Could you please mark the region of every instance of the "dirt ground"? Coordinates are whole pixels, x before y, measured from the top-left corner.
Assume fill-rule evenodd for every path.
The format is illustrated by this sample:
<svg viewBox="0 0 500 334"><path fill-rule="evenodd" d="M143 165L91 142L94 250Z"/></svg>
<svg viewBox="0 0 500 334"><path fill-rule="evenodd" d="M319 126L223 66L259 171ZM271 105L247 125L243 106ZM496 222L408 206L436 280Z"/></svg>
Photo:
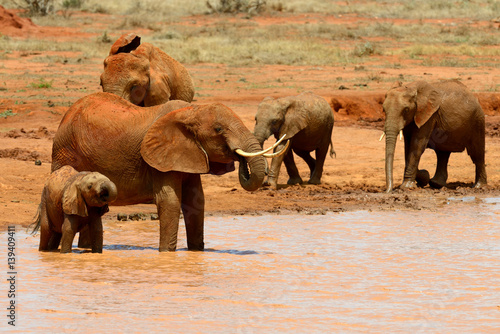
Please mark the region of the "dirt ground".
<svg viewBox="0 0 500 334"><path fill-rule="evenodd" d="M283 166L280 176L278 191L264 188L254 192L246 192L239 185L236 172L220 176L203 175L207 215L256 215L267 213L323 214L328 211L375 210L437 210L446 205L453 205L456 198L474 202L483 198L500 196L500 94L491 89L500 82L500 67L423 67L414 60L399 59L395 56L379 56L374 59L368 58L362 65L342 66L303 66L267 65L248 67L234 67L221 64L204 64L186 65L195 81L196 92L195 103L221 102L233 109L252 131L258 103L266 96L278 97L292 95L308 90L324 97L331 104L335 119L333 138L336 155L334 159L327 158L322 185L286 185L287 177ZM106 53L95 59L86 59L78 52L47 52L13 51L0 57L0 208L0 229L11 224L30 225L36 211L44 183L50 171L52 140L62 116L71 104L85 95L100 91L99 78ZM465 152L452 154L450 161L448 185L445 189L435 190L428 188L385 194L384 142L379 142L384 120L381 104L385 93L396 80L411 81L417 79L434 80L458 78L476 93L487 115L486 158L487 162L488 186L477 190L471 188L474 178L474 166ZM26 21L9 26L1 20L0 33L11 38L38 38L45 43L55 43L73 38L95 39L97 35L87 32L82 28L40 27ZM155 213L155 206L145 204L127 207L113 207L104 219L115 220L117 213ZM257 23L263 25L269 24L271 20L302 23L321 18L290 16L254 18ZM397 148L394 170L395 183L399 184L403 174L403 145L399 142ZM432 172L435 167L435 154L431 151L425 152L420 165ZM96 27L106 27L107 16L102 14L77 13L73 15L92 15ZM209 25L211 20L225 19L220 17L193 17L186 21ZM51 82L51 88L40 88L32 84L40 76ZM308 179L307 167L302 160L296 159L304 181ZM114 40L122 33L132 32L126 29L110 36ZM148 31L140 28L139 34L148 35ZM386 66L397 62L400 66Z"/></svg>

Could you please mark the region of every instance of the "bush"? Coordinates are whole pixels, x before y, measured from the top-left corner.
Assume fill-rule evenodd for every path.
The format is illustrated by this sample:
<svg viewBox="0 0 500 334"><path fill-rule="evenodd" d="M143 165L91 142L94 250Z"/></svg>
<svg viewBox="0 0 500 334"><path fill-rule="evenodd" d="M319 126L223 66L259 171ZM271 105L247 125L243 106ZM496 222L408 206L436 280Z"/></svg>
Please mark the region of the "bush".
<svg viewBox="0 0 500 334"><path fill-rule="evenodd" d="M219 0L219 3L215 5L212 5L209 0L207 0L206 4L209 9L212 13L216 12L217 13L229 13L248 12L246 13L260 12L264 10L266 6L266 0Z"/></svg>
<svg viewBox="0 0 500 334"><path fill-rule="evenodd" d="M54 1L52 0L25 0L28 6L28 8L30 15L36 15L45 16L54 11Z"/></svg>

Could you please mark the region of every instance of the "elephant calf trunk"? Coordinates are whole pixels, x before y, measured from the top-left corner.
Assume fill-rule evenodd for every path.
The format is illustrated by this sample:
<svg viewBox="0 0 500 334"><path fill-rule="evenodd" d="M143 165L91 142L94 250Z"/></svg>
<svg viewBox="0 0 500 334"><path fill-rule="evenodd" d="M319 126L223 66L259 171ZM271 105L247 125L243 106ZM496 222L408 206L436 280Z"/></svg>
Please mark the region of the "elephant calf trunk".
<svg viewBox="0 0 500 334"><path fill-rule="evenodd" d="M112 182L107 182L101 185L100 195L99 196L101 201L107 203L113 202L117 197L117 190L116 185Z"/></svg>

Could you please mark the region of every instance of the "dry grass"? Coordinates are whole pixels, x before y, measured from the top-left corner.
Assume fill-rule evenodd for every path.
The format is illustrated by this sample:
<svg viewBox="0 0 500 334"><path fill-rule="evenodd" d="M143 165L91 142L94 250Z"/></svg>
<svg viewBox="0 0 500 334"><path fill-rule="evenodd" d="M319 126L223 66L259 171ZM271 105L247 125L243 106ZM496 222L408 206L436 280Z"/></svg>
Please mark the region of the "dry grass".
<svg viewBox="0 0 500 334"><path fill-rule="evenodd" d="M500 35L495 25L473 26L474 20L490 20L500 13L499 1L487 0L442 2L433 0L407 1L386 0L382 1L336 1L268 0L267 12L262 15L279 16L286 12L309 12L330 15L355 15L366 18L412 19L401 23L390 20L366 20L350 25L325 23L320 20L312 21L307 24L280 24L260 26L254 21L241 15L237 21L226 20L229 16L213 15L218 21L208 26L186 25L184 17L191 15L203 15L209 11L204 1L194 0L101 1L84 0L80 9L84 11L106 13L110 16L106 31L112 40L124 30L149 29L152 34L145 34L142 40L154 43L174 57L187 64L206 62L236 65L282 64L289 65L333 65L357 64L373 57L382 57L396 54L409 59L419 59L423 62L436 62L431 58L433 54L467 57L456 62L444 61L442 66L455 66L466 63L468 67L481 64L477 57L498 57L500 51L492 46L500 45ZM110 44L98 37L85 43L71 42L52 44L36 40L24 40L0 36L0 49L7 51L72 51L81 52L85 58L100 58L107 53ZM38 25L65 26L84 26L86 31L103 37L103 29L95 27L88 16L69 15L59 12L55 15L33 19ZM436 18L457 18L452 23L430 22L422 20ZM0 0L0 4L13 5L11 1ZM490 66L499 67L498 63L491 59Z"/></svg>

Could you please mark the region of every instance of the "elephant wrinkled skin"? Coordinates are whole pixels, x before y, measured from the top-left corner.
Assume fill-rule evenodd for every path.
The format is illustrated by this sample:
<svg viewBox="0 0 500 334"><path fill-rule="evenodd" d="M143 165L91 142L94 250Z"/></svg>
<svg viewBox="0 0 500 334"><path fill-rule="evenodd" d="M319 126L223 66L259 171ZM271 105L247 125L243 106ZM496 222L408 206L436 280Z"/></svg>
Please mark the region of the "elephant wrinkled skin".
<svg viewBox="0 0 500 334"><path fill-rule="evenodd" d="M114 201L117 196L117 189L114 183L102 174L95 172L78 172L70 166L65 166L51 173L44 187L33 231L41 230L39 251L57 250L61 242L61 253L71 252L72 244L75 234L85 227L89 226L92 252L102 253L103 243L103 232L101 216L108 211L108 204Z"/></svg>
<svg viewBox="0 0 500 334"><path fill-rule="evenodd" d="M112 46L109 55L104 61L104 71L101 75L101 84L103 91L115 94L137 105L148 107L165 103L170 100L180 100L191 102L194 96L194 86L192 78L184 66L161 50L149 43L140 44L140 37L131 33L120 37Z"/></svg>
<svg viewBox="0 0 500 334"><path fill-rule="evenodd" d="M289 177L288 184L301 184L302 180L294 161L293 152L305 160L310 170L310 184L320 184L325 160L330 145L330 154L331 158L335 154L331 140L334 123L334 119L331 107L325 99L310 92L306 92L296 96L292 96L275 99L269 97L264 99L260 104L255 118L256 122L254 130L255 135L261 145L273 134L277 140L286 134L285 141L275 148L280 151L290 140L290 147L285 154L274 158L271 163L268 180L265 184L276 189L281 163L284 161ZM311 158L310 151L315 151L316 159Z"/></svg>
<svg viewBox="0 0 500 334"><path fill-rule="evenodd" d="M403 85L401 83L387 92L383 106L386 117L384 132L386 136L386 181L387 193L393 189L393 163L397 134L402 130L404 137L405 165L404 178L401 189L414 187L416 183L421 186L425 186L428 182L432 188L440 188L446 185L448 175L447 168L448 160L451 152L461 152L466 149L476 167L475 180L475 187L480 187L488 182L485 167L485 118L484 113L476 97L461 82L454 80L448 80L431 83L418 81ZM418 170L418 165L422 154L426 148L432 148L437 154L437 165L434 177L429 180L429 173L425 170Z"/></svg>
<svg viewBox="0 0 500 334"><path fill-rule="evenodd" d="M209 173L220 175L234 170L234 161L240 161L239 177L241 186L248 191L258 190L265 176L265 158L261 156L245 158L234 152L239 149L248 152L256 152L262 150L257 140L234 112L222 104L194 105L181 101L171 101L163 105L141 108L109 93L95 93L79 100L69 109L63 118L54 139L52 158L52 171L70 164L76 169L96 171L105 175L116 184L119 193L114 205L127 205L152 202L156 202L160 223L160 251L174 251L176 247L180 210L184 213L189 250L203 250L204 197L200 174Z"/></svg>

